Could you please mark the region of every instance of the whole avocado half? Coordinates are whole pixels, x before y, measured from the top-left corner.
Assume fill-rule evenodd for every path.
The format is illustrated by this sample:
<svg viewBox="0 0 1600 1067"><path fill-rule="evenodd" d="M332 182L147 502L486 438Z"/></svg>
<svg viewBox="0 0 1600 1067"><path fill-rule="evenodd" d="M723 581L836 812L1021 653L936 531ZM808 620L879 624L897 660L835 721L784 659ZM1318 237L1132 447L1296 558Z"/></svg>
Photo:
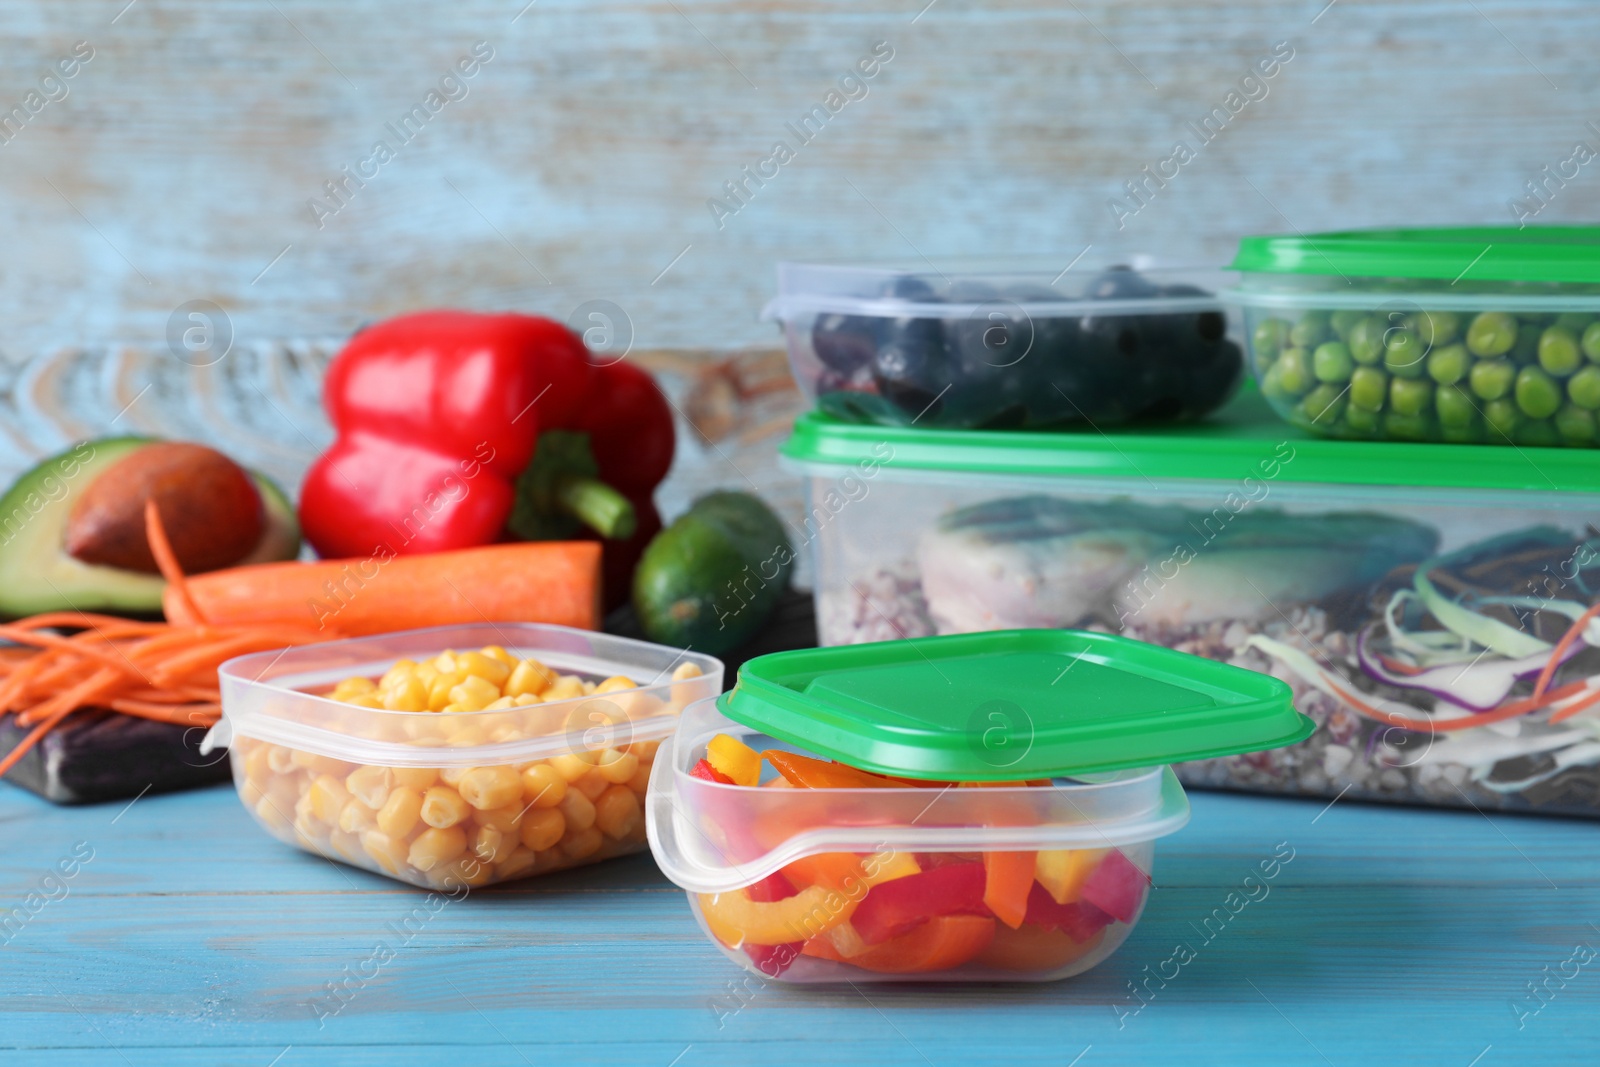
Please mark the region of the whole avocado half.
<svg viewBox="0 0 1600 1067"><path fill-rule="evenodd" d="M157 442L153 438L126 436L86 441L44 460L20 476L0 499L0 617L21 617L45 612L73 610L155 615L161 612L164 580L158 575L79 561L65 551L67 521L78 498L98 476L142 447ZM294 559L300 548L300 531L292 504L279 486L258 472L248 472L261 496L264 529L255 549L237 563L244 564Z"/></svg>
<svg viewBox="0 0 1600 1067"><path fill-rule="evenodd" d="M787 589L795 554L782 521L764 502L745 492L723 491L704 496L649 543L634 574L633 605L646 636L657 642L716 655L732 650L754 636Z"/></svg>

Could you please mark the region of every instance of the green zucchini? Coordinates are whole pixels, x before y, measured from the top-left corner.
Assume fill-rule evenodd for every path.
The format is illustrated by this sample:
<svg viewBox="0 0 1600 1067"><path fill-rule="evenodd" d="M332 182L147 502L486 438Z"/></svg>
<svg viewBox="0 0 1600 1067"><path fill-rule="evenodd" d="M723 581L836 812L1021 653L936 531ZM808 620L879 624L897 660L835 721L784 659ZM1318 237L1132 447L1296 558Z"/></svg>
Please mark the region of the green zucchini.
<svg viewBox="0 0 1600 1067"><path fill-rule="evenodd" d="M724 491L702 497L649 543L634 574L633 605L645 634L653 641L716 655L736 648L759 631L788 586L795 554L782 520L763 502L748 493Z"/></svg>

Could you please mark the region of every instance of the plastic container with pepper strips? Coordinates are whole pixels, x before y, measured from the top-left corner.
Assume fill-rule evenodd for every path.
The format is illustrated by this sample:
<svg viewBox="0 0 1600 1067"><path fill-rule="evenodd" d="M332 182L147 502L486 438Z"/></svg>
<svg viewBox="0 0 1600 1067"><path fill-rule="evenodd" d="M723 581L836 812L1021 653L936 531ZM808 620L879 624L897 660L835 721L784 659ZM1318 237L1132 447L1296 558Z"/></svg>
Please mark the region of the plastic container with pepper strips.
<svg viewBox="0 0 1600 1067"><path fill-rule="evenodd" d="M1136 924L1149 896L1156 841L1186 824L1190 807L1168 762L1295 744L1313 730L1278 679L1113 635L1067 630L1015 630L778 653L747 661L732 692L691 705L657 755L647 792L646 827L653 854L668 877L685 890L700 927L729 959L764 978L798 983L885 980L1055 980L1086 971L1113 953Z"/></svg>
<svg viewBox="0 0 1600 1067"><path fill-rule="evenodd" d="M607 609L624 600L633 565L661 525L651 495L672 464L674 430L670 406L648 373L623 360L591 355L578 335L559 322L535 316L442 310L398 316L360 330L333 360L324 379L324 403L338 438L311 468L302 487L300 515L306 538L324 558L427 553L519 540L602 539Z"/></svg>

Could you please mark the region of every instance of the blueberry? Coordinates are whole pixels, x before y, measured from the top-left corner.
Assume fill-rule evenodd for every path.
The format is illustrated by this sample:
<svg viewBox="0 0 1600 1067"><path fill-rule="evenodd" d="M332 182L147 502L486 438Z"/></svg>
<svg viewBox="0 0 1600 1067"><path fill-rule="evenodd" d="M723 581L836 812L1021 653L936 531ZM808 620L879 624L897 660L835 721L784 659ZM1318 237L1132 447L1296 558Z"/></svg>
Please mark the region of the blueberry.
<svg viewBox="0 0 1600 1067"><path fill-rule="evenodd" d="M843 375L851 375L869 364L879 344L879 327L883 320L866 316L832 313L824 313L817 317L812 330L812 348L824 366Z"/></svg>

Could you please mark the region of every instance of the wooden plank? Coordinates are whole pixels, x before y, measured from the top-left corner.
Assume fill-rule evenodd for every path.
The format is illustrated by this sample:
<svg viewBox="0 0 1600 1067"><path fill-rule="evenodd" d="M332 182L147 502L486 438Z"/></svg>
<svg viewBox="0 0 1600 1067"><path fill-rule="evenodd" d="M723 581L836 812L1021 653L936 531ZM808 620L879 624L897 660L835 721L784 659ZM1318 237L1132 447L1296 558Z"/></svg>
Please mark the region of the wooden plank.
<svg viewBox="0 0 1600 1067"><path fill-rule="evenodd" d="M142 800L119 817L116 806L63 810L8 787L0 788L0 900L19 899L78 840L93 842L94 859L0 951L0 1050L0 1062L69 1062L75 1049L118 1047L130 1062L267 1062L291 1045L283 1061L432 1062L461 1053L491 1064L555 1055L576 1061L668 1063L687 1047L682 1063L817 1063L819 1032L872 1062L1067 1062L1088 1044L1097 1063L1139 1063L1181 1049L1196 1063L1324 1061L1467 1063L1489 1044L1510 1063L1600 1050L1592 1025L1600 987L1586 969L1519 1031L1510 1004L1581 941L1600 946L1600 878L1583 850L1590 828L1578 822L1421 811L1197 794L1194 823L1163 846L1156 866L1159 888L1129 942L1097 971L1050 986L791 988L745 984L696 929L682 897L643 856L474 895L436 913L319 1029L314 997L324 985L359 967L423 897L379 878L302 857L260 834L224 789ZM1283 840L1295 851L1267 894L1203 937L1198 928ZM1163 967L1180 941L1197 954L1141 1011L1128 986Z"/></svg>

